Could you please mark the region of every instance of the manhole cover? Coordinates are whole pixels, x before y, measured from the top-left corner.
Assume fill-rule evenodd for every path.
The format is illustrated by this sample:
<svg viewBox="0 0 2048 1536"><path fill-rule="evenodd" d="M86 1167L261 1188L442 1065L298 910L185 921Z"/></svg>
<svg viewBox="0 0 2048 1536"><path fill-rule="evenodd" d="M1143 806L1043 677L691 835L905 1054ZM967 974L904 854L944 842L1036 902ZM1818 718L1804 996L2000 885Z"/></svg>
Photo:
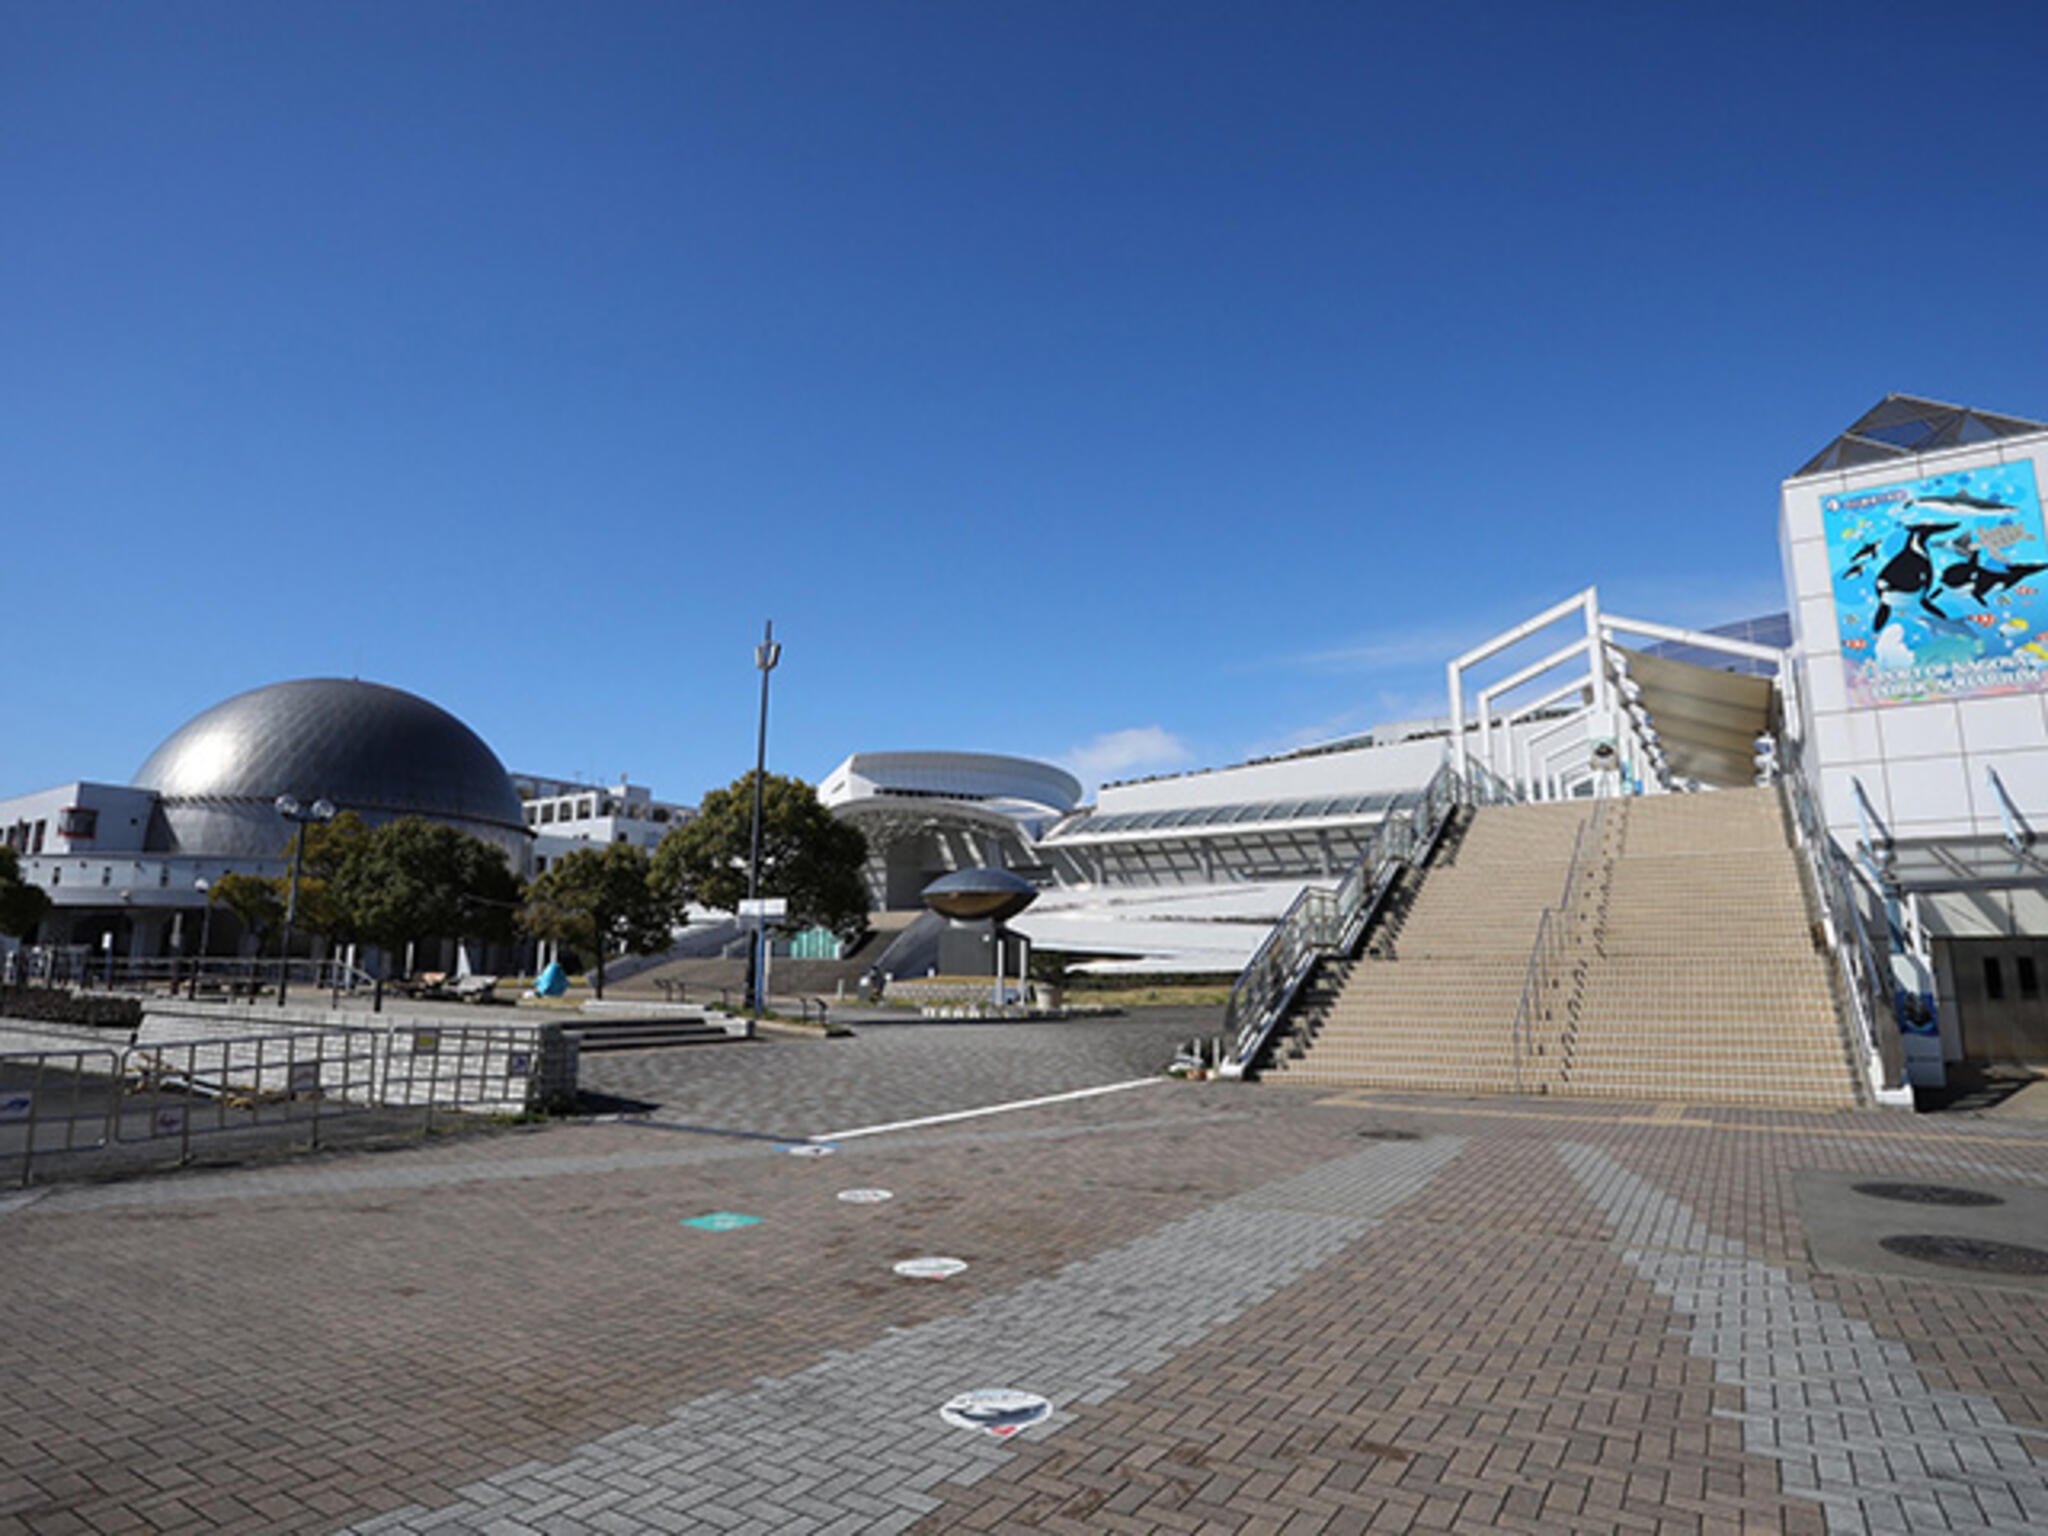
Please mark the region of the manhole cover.
<svg viewBox="0 0 2048 1536"><path fill-rule="evenodd" d="M1960 1269L2007 1275L2048 1275L2048 1251L2015 1244L1952 1235L1906 1235L1884 1238L1878 1246L1895 1255Z"/></svg>
<svg viewBox="0 0 2048 1536"><path fill-rule="evenodd" d="M1388 1128L1366 1127L1356 1133L1359 1138L1376 1141L1405 1142L1421 1140L1420 1134L1412 1131Z"/></svg>
<svg viewBox="0 0 2048 1536"><path fill-rule="evenodd" d="M1852 1186L1856 1193L1885 1200L1908 1203L1960 1207L2000 1206L2004 1201L1999 1197L1978 1191L1950 1186L1904 1182L1869 1182Z"/></svg>

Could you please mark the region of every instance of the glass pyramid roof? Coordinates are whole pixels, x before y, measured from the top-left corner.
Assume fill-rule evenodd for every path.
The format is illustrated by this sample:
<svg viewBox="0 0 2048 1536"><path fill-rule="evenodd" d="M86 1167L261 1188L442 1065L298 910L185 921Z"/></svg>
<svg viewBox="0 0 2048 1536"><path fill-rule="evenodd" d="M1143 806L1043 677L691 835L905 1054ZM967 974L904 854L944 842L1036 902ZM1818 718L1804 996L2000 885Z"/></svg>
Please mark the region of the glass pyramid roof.
<svg viewBox="0 0 2048 1536"><path fill-rule="evenodd" d="M1892 393L1799 469L1792 478L1913 456L1933 451L2048 431L2047 424Z"/></svg>

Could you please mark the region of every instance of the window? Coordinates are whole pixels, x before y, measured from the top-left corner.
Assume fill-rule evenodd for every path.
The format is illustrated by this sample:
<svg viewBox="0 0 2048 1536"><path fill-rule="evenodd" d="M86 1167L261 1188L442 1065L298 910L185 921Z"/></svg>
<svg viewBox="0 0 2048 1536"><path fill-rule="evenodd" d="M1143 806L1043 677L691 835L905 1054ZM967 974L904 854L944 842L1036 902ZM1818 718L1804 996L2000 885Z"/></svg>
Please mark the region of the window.
<svg viewBox="0 0 2048 1536"><path fill-rule="evenodd" d="M540 813L539 819L541 823L550 824L555 821L555 807L553 802L543 804L539 809Z"/></svg>
<svg viewBox="0 0 2048 1536"><path fill-rule="evenodd" d="M92 840L96 835L97 818L98 812L96 808L74 806L63 809L59 814L58 832L61 837L74 840Z"/></svg>
<svg viewBox="0 0 2048 1536"><path fill-rule="evenodd" d="M1991 1000L2000 1000L2004 997L2003 980L1999 961L1996 956L1985 956L1983 962L1985 996Z"/></svg>
<svg viewBox="0 0 2048 1536"><path fill-rule="evenodd" d="M2020 956L2015 958L2015 964L2017 987L2020 997L2024 1000L2036 1000L2039 996L2039 982L2034 959L2030 956Z"/></svg>
<svg viewBox="0 0 2048 1536"><path fill-rule="evenodd" d="M40 819L34 824L32 852L40 854L44 849L47 823Z"/></svg>

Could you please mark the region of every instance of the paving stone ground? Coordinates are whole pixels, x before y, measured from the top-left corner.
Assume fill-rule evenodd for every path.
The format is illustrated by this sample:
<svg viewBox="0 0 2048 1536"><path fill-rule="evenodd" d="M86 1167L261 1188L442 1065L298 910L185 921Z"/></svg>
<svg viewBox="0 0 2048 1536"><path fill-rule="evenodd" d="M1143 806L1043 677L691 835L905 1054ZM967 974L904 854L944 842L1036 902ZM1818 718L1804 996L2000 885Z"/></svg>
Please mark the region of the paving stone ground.
<svg viewBox="0 0 2048 1536"><path fill-rule="evenodd" d="M2002 1190L2048 1188L2048 1123L1981 1116L1787 1115L1632 1105L1318 1094L1275 1086L1166 1083L843 1141L830 1156L790 1156L786 1140L1130 1080L1183 1019L1053 1028L902 1026L843 1040L648 1053L596 1067L608 1091L650 1106L645 1119L560 1124L395 1151L45 1192L0 1204L0 1535L93 1532L1184 1531L2020 1531L2048 1529L2048 1291L2024 1278L1831 1270L1808 1252L1798 1181L1820 1170ZM940 1419L945 1401L974 1388L1017 1388L1049 1399L1050 1415L1003 1440ZM967 1261L953 1279L905 1280L891 1266L927 1254ZM724 1232L681 1225L720 1211L760 1219ZM892 1200L853 1205L837 1194L886 1187Z"/></svg>

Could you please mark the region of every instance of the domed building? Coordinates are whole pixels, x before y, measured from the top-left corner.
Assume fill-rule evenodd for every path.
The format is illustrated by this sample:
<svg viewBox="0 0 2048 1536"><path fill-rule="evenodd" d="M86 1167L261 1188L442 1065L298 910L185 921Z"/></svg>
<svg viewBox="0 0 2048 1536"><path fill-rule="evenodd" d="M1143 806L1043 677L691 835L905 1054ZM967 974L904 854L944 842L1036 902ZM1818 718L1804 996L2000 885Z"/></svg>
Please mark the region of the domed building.
<svg viewBox="0 0 2048 1536"><path fill-rule="evenodd" d="M219 909L201 925L209 885L225 873L284 874L294 829L275 807L279 797L328 802L374 825L411 815L441 822L501 847L515 873L528 873L532 840L514 784L492 749L462 721L424 698L380 684L328 678L279 682L226 699L178 728L152 751L127 786L81 781L0 802L0 841L20 852L23 875L46 889L55 906L39 937L47 945L81 945L133 960L197 954L203 925L216 954L239 936Z"/></svg>
<svg viewBox="0 0 2048 1536"><path fill-rule="evenodd" d="M239 857L274 856L292 832L273 804L281 794L307 802L322 798L373 825L409 814L441 821L502 847L519 871L530 842L520 801L503 766L491 749L459 719L420 697L382 685L342 679L306 679L260 687L213 706L177 730L149 756L132 780L133 787L154 792L160 814L149 844L160 851Z"/></svg>

